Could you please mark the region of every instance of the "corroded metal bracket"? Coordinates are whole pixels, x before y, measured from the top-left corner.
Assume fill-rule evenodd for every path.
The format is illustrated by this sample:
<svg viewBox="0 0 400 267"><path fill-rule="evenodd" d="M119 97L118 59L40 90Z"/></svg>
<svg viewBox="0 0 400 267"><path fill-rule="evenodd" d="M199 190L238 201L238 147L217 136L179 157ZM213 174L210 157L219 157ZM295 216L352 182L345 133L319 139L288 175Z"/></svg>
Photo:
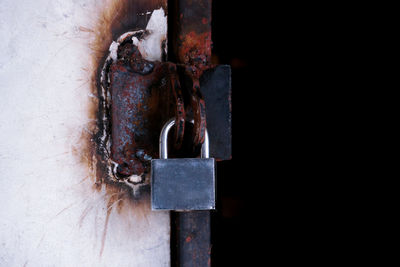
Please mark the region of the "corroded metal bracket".
<svg viewBox="0 0 400 267"><path fill-rule="evenodd" d="M175 149L171 151L171 157L182 157L190 155L197 155L201 145L204 141L206 128L210 137L210 156L220 160L231 159L231 74L229 66L216 66L211 64L211 0L202 0L184 1L176 0L170 10L175 16L169 42L172 48L169 56L174 62L166 62L166 42L164 43L162 60L149 60L144 57L137 45L141 40L145 40L150 32L143 30L125 33L110 47L110 56L106 59L101 76L103 113L109 120L104 119L104 134L102 139L109 161L112 165L113 178L136 185L146 184L149 176L151 159L159 157L158 138L163 125L171 117L175 117L174 139L169 142ZM210 234L210 213L201 211L173 215L173 223L177 227L172 247L176 246L177 250L172 252L173 261L178 261L180 266L206 266L210 264L211 243ZM194 126L185 122L194 119Z"/></svg>
<svg viewBox="0 0 400 267"><path fill-rule="evenodd" d="M194 66L164 62L144 60L136 45L132 43L132 38L145 38L146 32L140 31L125 34L119 39L114 58L107 61L103 69L104 75L103 84L110 98L108 115L111 119L110 150L110 158L115 164L114 173L117 178L135 177L132 181L138 183L143 182L150 171L150 159L158 157L158 136L163 124L171 117L175 117L175 133L174 138L175 150L179 150L184 142L185 122L187 115L195 121L192 137L188 136L183 149L184 153L188 153L190 147L201 145L204 140L204 133L206 125L206 116L208 116L208 127L211 137L211 155L219 160L230 159L231 150L230 81L230 66L202 66L201 71ZM209 107L205 107L205 99L210 103ZM196 72L191 71L196 68Z"/></svg>
<svg viewBox="0 0 400 267"><path fill-rule="evenodd" d="M109 71L110 83L109 88L111 95L111 157L114 162L118 164L116 170L118 177L125 177L133 175L140 176L143 180L149 171L149 160L158 156L158 134L165 120L171 117L176 117L175 143L179 147L182 142L185 123L185 113L183 99L175 64L167 62L153 62L144 59L136 46L129 40L133 37L129 35L118 47L117 58L110 66Z"/></svg>

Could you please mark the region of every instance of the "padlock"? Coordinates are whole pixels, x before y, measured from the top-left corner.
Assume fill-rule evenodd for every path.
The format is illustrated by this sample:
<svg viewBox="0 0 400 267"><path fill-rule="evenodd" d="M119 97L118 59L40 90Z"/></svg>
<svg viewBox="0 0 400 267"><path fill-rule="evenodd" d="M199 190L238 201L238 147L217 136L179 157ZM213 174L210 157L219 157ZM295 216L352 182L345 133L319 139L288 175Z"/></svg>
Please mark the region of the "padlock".
<svg viewBox="0 0 400 267"><path fill-rule="evenodd" d="M201 149L201 158L178 158L168 159L167 142L169 129L175 124L175 119L170 119L164 126L161 132L159 141L160 159L153 159L151 162L151 200L152 210L171 210L178 211L201 210L210 210L215 209L215 158L209 158L209 143L207 130L205 133L205 139Z"/></svg>

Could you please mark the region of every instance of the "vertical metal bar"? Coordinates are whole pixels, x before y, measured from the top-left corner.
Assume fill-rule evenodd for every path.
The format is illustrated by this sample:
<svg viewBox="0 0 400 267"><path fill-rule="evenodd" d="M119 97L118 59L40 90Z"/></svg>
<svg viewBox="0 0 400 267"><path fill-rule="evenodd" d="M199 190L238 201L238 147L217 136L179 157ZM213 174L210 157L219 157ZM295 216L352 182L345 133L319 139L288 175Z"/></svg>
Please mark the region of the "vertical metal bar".
<svg viewBox="0 0 400 267"><path fill-rule="evenodd" d="M192 211L190 212L183 212L174 214L176 226L176 245L175 266L184 267L202 267L211 266L211 236L210 211Z"/></svg>
<svg viewBox="0 0 400 267"><path fill-rule="evenodd" d="M212 0L170 0L170 16L170 41L172 48L170 55L177 63L184 64L192 69L194 75L199 78L203 70L209 67L211 59L211 8ZM200 267L211 266L211 236L210 211L193 211L189 212L172 212L172 225L176 225L172 232L171 260L173 266L186 267ZM172 16L174 21L171 21Z"/></svg>
<svg viewBox="0 0 400 267"><path fill-rule="evenodd" d="M211 12L212 0L175 0L177 4L177 14L175 22L176 38L173 39L175 53L178 62L187 65L191 65L199 69L208 68L211 60L211 50L212 46L211 33Z"/></svg>

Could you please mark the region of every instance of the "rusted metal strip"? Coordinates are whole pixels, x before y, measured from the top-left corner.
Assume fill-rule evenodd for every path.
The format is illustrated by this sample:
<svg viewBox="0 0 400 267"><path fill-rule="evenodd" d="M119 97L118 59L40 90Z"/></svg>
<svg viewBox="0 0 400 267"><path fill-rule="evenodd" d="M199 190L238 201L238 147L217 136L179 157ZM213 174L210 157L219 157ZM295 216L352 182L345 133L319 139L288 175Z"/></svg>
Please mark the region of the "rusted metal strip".
<svg viewBox="0 0 400 267"><path fill-rule="evenodd" d="M176 252L172 256L172 266L187 267L202 267L211 266L211 246L210 211L191 211L193 212L175 213L172 216L172 226L176 226L170 238L176 240L171 248L171 252Z"/></svg>
<svg viewBox="0 0 400 267"><path fill-rule="evenodd" d="M204 70L210 68L211 56L211 0L176 0L169 4L175 18L170 25L172 49L173 55L183 71L178 73L183 73L184 86L188 94L191 110L195 123L193 131L193 141L195 146L199 146L204 140L206 125L206 112L204 99L200 90L200 78ZM176 225L173 231L171 251L171 259L175 266L211 266L211 236L210 211L192 211L194 212L172 213L172 225Z"/></svg>
<svg viewBox="0 0 400 267"><path fill-rule="evenodd" d="M211 50L212 46L211 33L211 10L212 0L193 0L189 1L181 0L176 0L177 18L175 27L176 33L176 37L175 51L178 63L179 63L194 67L193 72L195 76L199 77L204 69L208 68L211 61Z"/></svg>
<svg viewBox="0 0 400 267"><path fill-rule="evenodd" d="M174 53L176 57L177 63L184 65L184 74L189 82L185 84L190 101L190 105L195 123L193 134L193 141L195 146L198 146L204 142L206 126L206 121L205 102L201 92L199 80L204 70L209 69L211 62L211 50L212 46L211 33L211 0L194 0L190 1L176 0L175 5L176 18L173 28L173 38L172 42L174 47Z"/></svg>

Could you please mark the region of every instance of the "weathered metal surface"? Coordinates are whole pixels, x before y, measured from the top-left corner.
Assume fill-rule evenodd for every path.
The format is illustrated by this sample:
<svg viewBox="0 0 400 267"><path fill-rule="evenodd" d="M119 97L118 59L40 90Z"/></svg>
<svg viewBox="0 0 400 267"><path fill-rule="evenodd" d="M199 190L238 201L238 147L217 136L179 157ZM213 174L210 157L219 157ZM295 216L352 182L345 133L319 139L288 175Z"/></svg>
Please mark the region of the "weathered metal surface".
<svg viewBox="0 0 400 267"><path fill-rule="evenodd" d="M172 243L171 249L174 254L172 256L172 266L187 267L202 267L211 266L211 255L212 251L211 236L211 230L210 211L192 211L190 212L184 212L174 213L171 215L172 219L172 226L175 227L171 237L175 242Z"/></svg>
<svg viewBox="0 0 400 267"><path fill-rule="evenodd" d="M175 18L169 26L172 28L171 39L173 56L178 64L182 64L178 72L182 74L182 84L183 88L187 88L187 94L185 100L189 99L190 107L186 110L189 115L191 111L195 122L193 132L193 142L195 146L199 146L204 140L206 127L206 108L204 100L200 90L200 78L204 70L210 67L211 59L211 0L194 0L190 1L180 0L175 0L172 7L170 9ZM172 213L172 224L176 224L173 233L171 250L171 260L178 266L197 266L202 267L211 265L211 238L210 215L210 211L194 211L182 213Z"/></svg>
<svg viewBox="0 0 400 267"><path fill-rule="evenodd" d="M183 70L181 73L183 77L185 92L187 96L186 101L190 103L188 112L192 114L194 121L193 139L192 141L194 147L201 145L204 141L206 128L207 128L206 119L206 105L200 90L199 76L203 72L193 66L185 65L179 65Z"/></svg>
<svg viewBox="0 0 400 267"><path fill-rule="evenodd" d="M207 126L206 121L205 103L201 93L199 80L204 70L209 68L211 63L211 50L212 46L211 33L211 0L204 0L182 1L176 0L174 13L175 11L176 20L174 21L172 37L173 37L174 54L178 63L184 65L184 74L187 81L185 86L189 97L191 111L195 122L193 134L193 141L195 146L202 144L204 140L205 130Z"/></svg>
<svg viewBox="0 0 400 267"><path fill-rule="evenodd" d="M152 210L177 210L181 211L198 210L206 210L215 209L215 160L212 158L205 159L189 158L183 159L157 159L152 161L152 179L151 183L152 187Z"/></svg>
<svg viewBox="0 0 400 267"><path fill-rule="evenodd" d="M200 78L200 88L205 100L207 104L206 108L207 122L207 130L210 134L210 156L216 158L216 160L229 160L232 156L232 133L231 102L231 69L229 65L218 65L205 71Z"/></svg>
<svg viewBox="0 0 400 267"><path fill-rule="evenodd" d="M177 15L175 27L175 51L178 62L185 65L196 67L192 70L195 76L199 77L201 70L208 68L211 62L211 50L212 46L211 33L211 10L212 0L194 0L190 1L176 0L176 10Z"/></svg>
<svg viewBox="0 0 400 267"><path fill-rule="evenodd" d="M212 68L211 62L211 0L197 1L177 1L178 18L174 32L177 36L176 41L172 40L172 44L176 49L177 65L170 63L163 63L161 59L157 60L144 59L144 54L137 42L146 41L148 31L138 31L121 41L112 62L106 63L106 78L101 81L106 91L103 95L105 99L110 95L110 102L106 104L103 114L112 118L104 128L110 130L102 137L110 139L110 160L117 166L113 170L116 178L128 183L142 184L150 172L150 160L158 156L157 142L159 133L164 122L171 117L176 117L175 142L175 149L186 143L183 154L187 152L187 143L198 148L204 142L206 128L210 129L211 136L217 131L214 141L211 146L212 153L219 153L220 159L230 159L230 78L218 78L219 75L229 75L224 68ZM190 246L179 244L186 239L178 238L180 266L204 266L204 262L210 263L210 241L209 212L177 216L182 229L192 229L197 233L190 238ZM186 114L193 118L195 123L192 131L185 126ZM225 88L220 92L214 93L213 90L219 90L213 83L222 84ZM207 109L204 93L213 107ZM209 127L206 122L206 116L212 117ZM193 133L190 141L186 141L188 133ZM184 90L179 89L182 82ZM181 235L187 235L182 230ZM222 113L218 106L223 109Z"/></svg>
<svg viewBox="0 0 400 267"><path fill-rule="evenodd" d="M117 55L118 59L107 68L110 82L105 86L111 94L110 114L112 118L111 129L111 158L117 165L115 172L117 177L124 178L134 175L138 178L134 181L143 181L149 172L149 159L157 157L157 134L166 120L173 115L176 119L175 136L175 150L180 149L184 140L186 114L194 119L194 126L192 131L188 130L186 134L191 133L192 150L199 147L204 141L207 124L207 113L211 116L219 119L211 119L211 129L227 133L227 140L222 140L223 136L219 134L211 146L215 154L219 153L219 159L229 159L230 130L230 109L225 104L230 99L230 95L226 95L226 99L217 98L224 102L224 116L229 119L229 123L225 121L221 124L226 128L216 127L222 117L212 113L217 109L211 108L207 110L202 91L207 92L207 97L213 105L221 105L214 100L212 90L205 89L201 90L201 78L204 84L203 72L210 68L211 50L211 0L203 1L177 1L176 6L178 10L176 24L172 31L178 37L171 41L176 48L178 65L168 62L150 61L144 60L137 46L131 40L132 36L138 40L146 39L147 31L138 31L126 36L118 48ZM184 85L181 91L180 82Z"/></svg>
<svg viewBox="0 0 400 267"><path fill-rule="evenodd" d="M121 43L118 49L118 60L112 63L109 70L111 99L111 158L117 165L117 175L124 177L133 175L140 176L142 182L150 171L150 160L158 156L158 136L165 121L171 117L176 117L175 142L178 146L182 143L185 123L185 113L182 95L178 78L176 78L176 66L171 63L153 62L143 59L139 50L132 42Z"/></svg>

